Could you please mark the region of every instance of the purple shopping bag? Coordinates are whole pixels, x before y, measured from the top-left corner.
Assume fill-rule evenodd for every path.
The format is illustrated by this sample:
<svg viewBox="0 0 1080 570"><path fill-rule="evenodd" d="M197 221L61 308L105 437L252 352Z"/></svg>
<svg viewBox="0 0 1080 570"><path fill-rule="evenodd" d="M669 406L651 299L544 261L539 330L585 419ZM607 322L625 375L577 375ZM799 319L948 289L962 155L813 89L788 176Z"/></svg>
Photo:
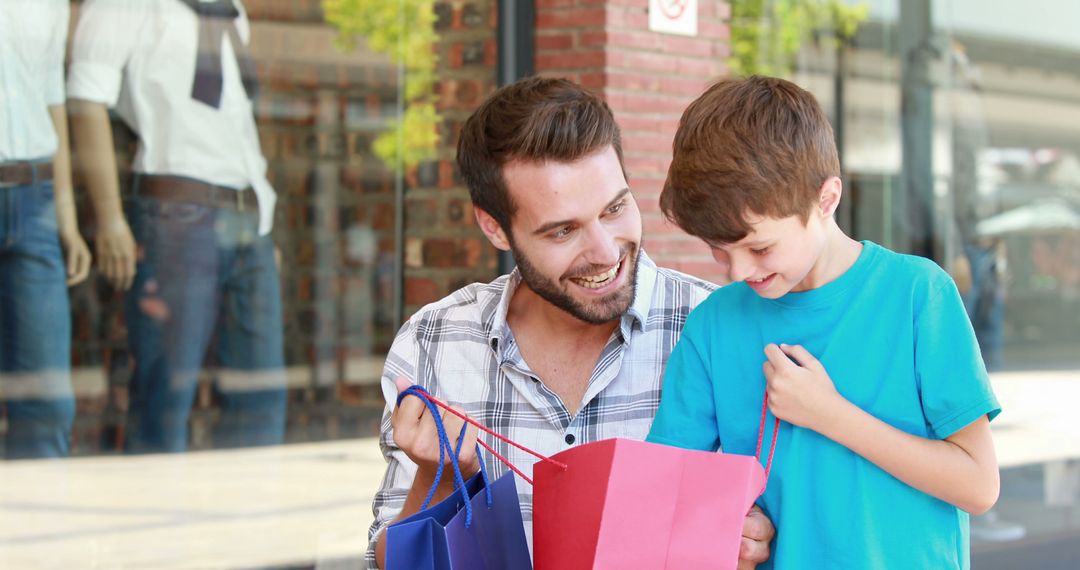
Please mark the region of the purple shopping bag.
<svg viewBox="0 0 1080 570"><path fill-rule="evenodd" d="M532 564L526 541L514 475L508 472L493 482L489 481L482 456L481 472L464 482L457 461L460 449L452 449L433 399L425 391L415 386L398 396L414 395L423 399L431 411L439 432L441 453L452 453L450 463L455 481L455 492L435 505L427 506L442 475L440 468L432 489L419 512L393 524L387 530L386 570L531 570Z"/></svg>

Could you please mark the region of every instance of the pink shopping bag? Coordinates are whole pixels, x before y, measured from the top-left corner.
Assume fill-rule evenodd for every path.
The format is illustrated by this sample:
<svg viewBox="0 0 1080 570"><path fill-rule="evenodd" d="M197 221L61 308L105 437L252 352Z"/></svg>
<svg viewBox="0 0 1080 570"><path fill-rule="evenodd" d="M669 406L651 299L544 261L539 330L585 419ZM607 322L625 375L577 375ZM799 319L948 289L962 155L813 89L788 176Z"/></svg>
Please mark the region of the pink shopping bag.
<svg viewBox="0 0 1080 570"><path fill-rule="evenodd" d="M616 569L635 568L662 569L736 569L744 518L756 499L764 492L769 470L760 464L761 446L768 404L762 412L757 455L749 456L698 451L622 439L602 440L565 451L549 458L565 465L539 461L534 467L533 542L534 566L536 570ZM770 468L779 425L778 419L774 424L773 438L768 461Z"/></svg>

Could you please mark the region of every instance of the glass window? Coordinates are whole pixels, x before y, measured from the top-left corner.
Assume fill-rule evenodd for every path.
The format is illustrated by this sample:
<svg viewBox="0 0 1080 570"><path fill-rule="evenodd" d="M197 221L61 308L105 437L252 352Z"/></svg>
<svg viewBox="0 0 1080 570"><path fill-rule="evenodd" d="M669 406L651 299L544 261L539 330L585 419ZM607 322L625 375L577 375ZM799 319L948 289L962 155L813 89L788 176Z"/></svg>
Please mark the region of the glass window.
<svg viewBox="0 0 1080 570"><path fill-rule="evenodd" d="M379 380L386 352L404 316L465 283L494 277L498 258L474 226L469 195L455 176L453 160L459 124L495 86L495 2L183 0L8 0L0 4L0 457L10 460L0 467L1 567L88 566L280 567L310 561L356 568L366 548L371 498L385 465L375 441L384 404Z"/></svg>

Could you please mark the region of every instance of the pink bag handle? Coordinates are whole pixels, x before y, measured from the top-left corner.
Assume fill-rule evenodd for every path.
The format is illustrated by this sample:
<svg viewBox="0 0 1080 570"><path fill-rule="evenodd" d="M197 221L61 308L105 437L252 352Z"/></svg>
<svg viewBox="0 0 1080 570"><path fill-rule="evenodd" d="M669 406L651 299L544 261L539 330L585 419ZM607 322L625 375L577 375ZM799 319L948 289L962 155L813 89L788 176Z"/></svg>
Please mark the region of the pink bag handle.
<svg viewBox="0 0 1080 570"><path fill-rule="evenodd" d="M549 463L559 467L563 470L567 469L567 465L530 449L490 429L464 414L452 408L440 400L431 395L427 390L418 385L413 385L414 393L418 392L434 404L460 418L467 423L476 427L480 430L506 443ZM532 485L534 481L525 475L507 459L498 453L482 440L478 438L477 443L504 464L525 481ZM763 405L756 453L755 457L760 461L768 407L768 396L766 391ZM770 474L778 433L780 420L775 418L773 434L767 463L765 469L766 485Z"/></svg>
<svg viewBox="0 0 1080 570"><path fill-rule="evenodd" d="M567 465L532 450L501 435L449 406L433 396L429 392L419 385L413 385L411 388L436 405L458 417L482 431L504 442L536 457L559 467L563 470L567 469ZM507 459L495 451L486 443L478 438L477 443L504 464L525 481L532 485L534 481L526 476Z"/></svg>
<svg viewBox="0 0 1080 570"><path fill-rule="evenodd" d="M768 395L766 390L765 394L760 423L759 432L755 457L760 462L764 434L768 409ZM775 418L772 440L765 470L765 485L767 486L777 440L780 421L779 418ZM764 492L764 485L762 490Z"/></svg>

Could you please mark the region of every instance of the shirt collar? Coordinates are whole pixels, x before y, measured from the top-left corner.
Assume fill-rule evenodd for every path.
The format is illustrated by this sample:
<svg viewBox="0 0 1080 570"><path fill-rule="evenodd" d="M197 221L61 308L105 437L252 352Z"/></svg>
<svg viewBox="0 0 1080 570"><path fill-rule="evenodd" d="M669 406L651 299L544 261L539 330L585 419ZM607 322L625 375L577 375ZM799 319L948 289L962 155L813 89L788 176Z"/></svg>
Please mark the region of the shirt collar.
<svg viewBox="0 0 1080 570"><path fill-rule="evenodd" d="M516 289L522 281L519 269L515 267L512 272L499 278L493 284L497 287L486 288L478 294L480 305L486 308L483 315L486 329L488 333L488 345L498 355L502 355L509 344L511 332L506 319L510 302ZM635 294L629 310L621 317L619 327L624 340L628 340L636 323L639 331L643 329L648 315L652 307L657 268L654 263L643 250L639 250Z"/></svg>

